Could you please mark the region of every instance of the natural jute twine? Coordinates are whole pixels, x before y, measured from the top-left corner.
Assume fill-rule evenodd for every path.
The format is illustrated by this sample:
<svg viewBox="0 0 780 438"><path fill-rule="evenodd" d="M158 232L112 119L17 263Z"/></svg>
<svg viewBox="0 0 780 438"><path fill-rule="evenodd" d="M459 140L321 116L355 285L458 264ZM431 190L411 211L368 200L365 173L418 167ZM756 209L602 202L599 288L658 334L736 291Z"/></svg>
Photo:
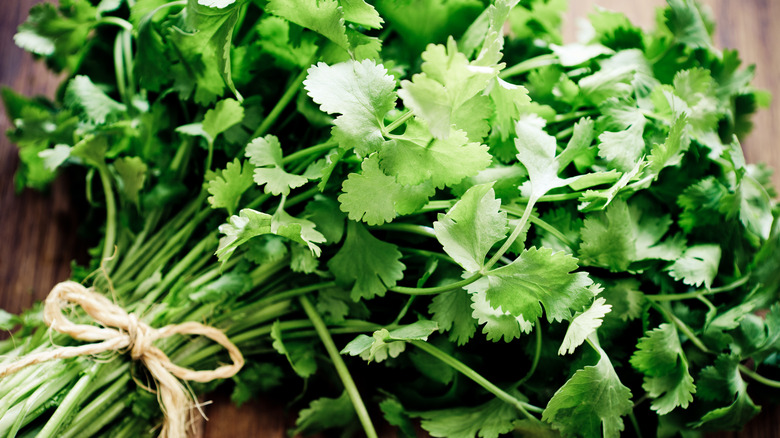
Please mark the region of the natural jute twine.
<svg viewBox="0 0 780 438"><path fill-rule="evenodd" d="M28 355L13 363L0 367L0 378L18 371L26 367L51 360L98 354L110 351L129 351L133 360L141 360L157 384L158 395L165 418L161 433L161 437L176 438L186 438L188 420L193 401L181 380L201 382L230 378L238 372L245 362L238 348L218 329L195 322L187 322L155 329L140 321L136 315L128 313L105 297L75 282L67 281L58 284L53 288L45 302L44 321L52 329L77 339L94 343L77 346L63 346L49 351ZM221 366L213 370L197 371L177 366L159 349L153 345L154 341L175 334L205 336L224 347L228 352L233 364ZM82 307L87 314L103 327L74 323L63 314L63 308L75 303Z"/></svg>

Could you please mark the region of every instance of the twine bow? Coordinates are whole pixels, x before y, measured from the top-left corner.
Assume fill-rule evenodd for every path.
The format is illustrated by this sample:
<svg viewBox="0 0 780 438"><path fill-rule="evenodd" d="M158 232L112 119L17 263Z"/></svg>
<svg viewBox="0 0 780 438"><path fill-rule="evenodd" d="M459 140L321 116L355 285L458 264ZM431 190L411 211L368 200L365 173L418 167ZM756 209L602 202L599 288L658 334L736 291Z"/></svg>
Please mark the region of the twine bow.
<svg viewBox="0 0 780 438"><path fill-rule="evenodd" d="M49 351L28 355L13 363L0 367L0 378L32 365L52 360L99 354L104 352L129 350L133 360L141 360L157 384L158 395L165 418L161 433L162 437L185 438L192 400L181 380L201 382L229 378L236 374L244 364L243 356L237 347L220 330L195 322L187 322L175 325L169 325L156 329L138 320L137 315L128 313L105 297L75 282L67 281L56 285L45 300L44 321L52 329L77 339L94 343L77 346L65 346ZM196 371L176 365L158 348L153 345L154 341L176 334L205 336L224 347L228 352L233 363L210 370ZM63 314L63 309L72 303L81 306L85 312L103 327L74 323Z"/></svg>

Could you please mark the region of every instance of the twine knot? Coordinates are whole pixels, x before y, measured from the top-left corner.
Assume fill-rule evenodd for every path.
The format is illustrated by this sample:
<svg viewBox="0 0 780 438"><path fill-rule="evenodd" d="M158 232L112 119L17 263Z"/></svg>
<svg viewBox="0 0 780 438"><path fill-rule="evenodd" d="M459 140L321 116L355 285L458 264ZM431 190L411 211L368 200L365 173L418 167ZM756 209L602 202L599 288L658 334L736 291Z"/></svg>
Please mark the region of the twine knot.
<svg viewBox="0 0 780 438"><path fill-rule="evenodd" d="M236 374L244 364L244 360L238 348L218 329L194 322L166 326L156 329L139 320L135 314L129 313L105 297L75 282L67 281L58 284L54 287L45 301L44 312L44 322L52 329L77 339L91 343L78 346L67 346L25 356L13 363L0 367L0 378L29 366L51 360L98 354L108 351L129 351L133 360L141 360L157 384L158 395L165 417L161 437L180 438L186 437L186 433L190 409L193 403L189 391L182 385L182 380L201 382L229 378ZM154 341L176 334L205 336L224 347L233 363L221 366L213 370L194 370L181 367L171 362L165 353L153 345ZM63 309L71 304L77 304L102 327L75 323L65 316Z"/></svg>

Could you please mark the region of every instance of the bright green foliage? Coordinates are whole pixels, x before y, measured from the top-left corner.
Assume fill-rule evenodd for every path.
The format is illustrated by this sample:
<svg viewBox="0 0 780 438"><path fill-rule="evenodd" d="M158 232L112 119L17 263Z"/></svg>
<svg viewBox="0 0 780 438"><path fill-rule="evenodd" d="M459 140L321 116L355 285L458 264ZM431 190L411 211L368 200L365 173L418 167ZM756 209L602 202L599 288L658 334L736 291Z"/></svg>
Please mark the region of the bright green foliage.
<svg viewBox="0 0 780 438"><path fill-rule="evenodd" d="M683 252L682 257L678 259L670 266L669 271L670 275L677 280L689 285L698 287L702 285L709 289L717 273L721 255L721 250L720 246L713 244L701 244L689 247Z"/></svg>
<svg viewBox="0 0 780 438"><path fill-rule="evenodd" d="M323 243L327 240L320 232L315 229L316 224L306 219L296 218L291 216L284 211L281 204L272 217L271 228L271 232L307 246L313 255L319 257L320 253L320 249L316 243Z"/></svg>
<svg viewBox="0 0 780 438"><path fill-rule="evenodd" d="M585 272L571 272L578 268L576 259L561 252L555 253L548 249L532 247L522 252L511 264L491 270L481 279L465 287L471 293L484 293L491 306L516 316L521 316L528 321L533 321L542 316L542 305L549 322L571 318L572 310L580 309L588 303L594 294L589 287L593 282Z"/></svg>
<svg viewBox="0 0 780 438"><path fill-rule="evenodd" d="M654 146L648 158L648 171L652 173L657 178L661 170L665 167L678 165L682 159L683 153L689 148L690 140L686 133L687 125L687 116L683 115L674 120L665 142Z"/></svg>
<svg viewBox="0 0 780 438"><path fill-rule="evenodd" d="M265 186L265 192L270 193L276 196L281 195L287 196L291 189L297 188L307 183L309 179L299 175L287 173L284 169L282 158L282 150L278 138L272 135L267 135L264 137L255 139L246 146L246 155L249 159L249 162L255 166L253 175L255 183L261 186Z"/></svg>
<svg viewBox="0 0 780 438"><path fill-rule="evenodd" d="M427 123L434 138L447 139L451 133L453 122L459 112L473 117L471 105L467 105L475 95L483 90L496 73L495 69L488 67L478 67L471 65L465 56L458 51L454 39L449 39L447 45L430 45L422 55L423 60L422 73L413 76L411 81L402 81L399 93L405 104Z"/></svg>
<svg viewBox="0 0 780 438"><path fill-rule="evenodd" d="M216 139L217 135L224 132L234 125L238 124L243 120L245 113L244 109L239 102L233 99L224 99L217 102L214 108L209 110L205 113L202 125L203 130L209 135L211 139Z"/></svg>
<svg viewBox="0 0 780 438"><path fill-rule="evenodd" d="M548 403L542 415L542 420L550 423L564 434L586 437L606 437L615 438L619 436L624 427L622 416L626 415L632 410L631 391L622 384L605 352L599 349L600 358L597 364L578 370L553 396Z"/></svg>
<svg viewBox="0 0 780 438"><path fill-rule="evenodd" d="M317 433L331 428L344 427L350 424L355 418L355 411L349 398L348 394L345 390L338 398L332 398L322 397L311 402L308 408L301 410L295 423L295 427L292 431L293 435Z"/></svg>
<svg viewBox="0 0 780 438"><path fill-rule="evenodd" d="M121 181L122 191L126 200L138 206L139 197L139 193L143 187L146 177L148 166L138 157L123 157L114 161L113 165L118 174Z"/></svg>
<svg viewBox="0 0 780 438"><path fill-rule="evenodd" d="M333 272L337 280L347 285L352 285L351 294L353 300L366 299L384 295L387 287L395 286L396 282L403 277L404 264L400 262L401 254L395 245L383 242L375 238L360 224L350 221L347 228L347 236L339 252L328 262L328 266Z"/></svg>
<svg viewBox="0 0 780 438"><path fill-rule="evenodd" d="M350 50L350 45L347 37L343 11L336 0L296 0L292 1L282 0L271 0L267 6L268 11L298 25L312 30L324 36L337 45L345 50Z"/></svg>
<svg viewBox="0 0 780 438"><path fill-rule="evenodd" d="M271 337L273 340L272 346L279 354L284 355L295 372L301 377L305 379L313 375L317 370L317 363L314 354L309 345L295 341L286 343L282 340L282 332L280 323L277 319L273 324L271 328Z"/></svg>
<svg viewBox="0 0 780 438"><path fill-rule="evenodd" d="M462 345L466 343L474 336L477 326L477 320L472 317L471 299L468 293L462 289L452 291L439 294L434 297L428 309L432 315L432 319L437 322L440 330L445 332L449 332L449 339L458 345Z"/></svg>
<svg viewBox="0 0 780 438"><path fill-rule="evenodd" d="M556 139L548 134L537 124L537 120L522 120L517 122L515 145L517 149L517 159L528 171L530 188L525 185L522 188L524 195L534 200L540 197L552 189L567 185L570 181L557 177L562 165L556 158ZM580 142L572 145L575 149L580 148Z"/></svg>
<svg viewBox="0 0 780 438"><path fill-rule="evenodd" d="M385 360L389 357L395 358L405 350L406 341L426 341L431 334L438 330L438 325L435 321L420 320L414 323L397 328L392 330L382 329L375 331L371 337L364 335L360 335L345 346L341 353L353 356L359 356L368 362L372 361L381 362Z"/></svg>
<svg viewBox="0 0 780 438"><path fill-rule="evenodd" d="M505 212L500 211L500 200L496 199L492 184L485 184L472 187L463 194L458 202L444 215L440 214L437 221L433 223L437 238L446 252L467 271L477 271L483 267L487 253L495 244L506 237L507 229L507 220Z"/></svg>
<svg viewBox="0 0 780 438"><path fill-rule="evenodd" d="M664 416L677 407L687 408L697 390L688 371L688 363L686 359L676 330L672 324L663 324L657 328L647 332L645 337L639 340L636 351L631 358L631 365L645 375L643 388L647 391L648 395L653 398L652 409Z"/></svg>
<svg viewBox="0 0 780 438"><path fill-rule="evenodd" d="M380 166L388 174L394 176L397 182L404 185L418 185L428 181L437 188L457 184L466 177L472 176L484 169L490 164L491 158L486 146L475 142L469 142L465 132L459 130L450 132L446 139L434 139L422 137L410 138L406 136L386 142L379 153Z"/></svg>
<svg viewBox="0 0 780 438"><path fill-rule="evenodd" d="M384 141L384 116L395 107L396 98L395 89L395 82L384 67L368 59L361 62L350 61L329 66L323 63L310 67L304 85L310 97L320 105L320 109L330 114L339 113L335 121L334 134L342 148L349 149L354 148L359 154L366 156L377 150Z"/></svg>
<svg viewBox="0 0 780 438"><path fill-rule="evenodd" d="M385 174L379 167L378 159L376 155L362 161L362 173L351 173L343 183L342 188L343 194L338 197L343 212L347 213L349 218L356 221L363 221L370 225L376 225L392 221L396 215L396 199L403 198L402 186L396 183L394 178Z"/></svg>
<svg viewBox="0 0 780 438"><path fill-rule="evenodd" d="M613 132L609 131L603 133L598 137L600 142L598 146L599 150L599 155L605 159L615 169L625 172L630 170L635 167L645 150L645 143L643 136L645 121L644 117L640 117L625 130Z"/></svg>
<svg viewBox="0 0 780 438"><path fill-rule="evenodd" d="M252 186L253 180L250 166L246 164L242 165L238 158L233 161L226 164L226 168L216 175L213 180L209 181L207 190L212 195L207 199L213 208L225 208L230 216L234 213L244 192Z"/></svg>
<svg viewBox="0 0 780 438"><path fill-rule="evenodd" d="M64 102L66 106L75 112L82 112L88 121L98 125L115 120L126 109L123 105L108 96L92 82L90 78L82 75L78 75L71 79L65 91Z"/></svg>
<svg viewBox="0 0 780 438"><path fill-rule="evenodd" d="M705 426L720 429L732 429L738 427L756 415L761 409L753 403L747 392L747 385L738 371L739 359L736 355L720 355L713 364L703 369L698 380L699 395L702 399L729 403L725 406L713 409L703 415L697 426Z"/></svg>
<svg viewBox="0 0 780 438"><path fill-rule="evenodd" d="M496 438L513 430L513 422L519 417L519 412L512 406L498 399L473 407L452 408L443 410L420 412L421 427L433 437L460 438L471 438L475 437L486 438Z"/></svg>
<svg viewBox="0 0 780 438"><path fill-rule="evenodd" d="M516 338L520 338L523 333L529 333L533 327L533 322L525 320L522 315L516 316L507 311L493 308L487 299L484 290L471 294L472 306L472 317L477 320L478 324L483 326L482 331L490 341L497 342L502 339L506 342L509 342Z"/></svg>
<svg viewBox="0 0 780 438"><path fill-rule="evenodd" d="M560 355L570 354L601 326L603 317L610 312L612 306L607 304L604 298L600 297L595 299L589 308L583 312L579 312L575 314L568 328L558 353Z"/></svg>

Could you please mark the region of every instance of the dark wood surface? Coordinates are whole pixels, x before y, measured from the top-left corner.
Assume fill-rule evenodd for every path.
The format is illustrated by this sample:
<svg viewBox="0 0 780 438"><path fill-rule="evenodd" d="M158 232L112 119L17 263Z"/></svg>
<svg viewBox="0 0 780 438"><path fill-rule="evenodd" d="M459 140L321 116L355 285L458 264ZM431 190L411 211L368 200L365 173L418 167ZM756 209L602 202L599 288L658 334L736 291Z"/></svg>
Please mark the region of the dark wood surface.
<svg viewBox="0 0 780 438"><path fill-rule="evenodd" d="M19 312L45 297L53 285L69 277L70 263L83 249L75 234L79 215L72 207L71 199L81 195L71 193L68 180L60 177L47 193L39 193L29 190L16 194L13 184L13 176L18 161L15 149L3 135L0 139L0 308L13 312ZM718 22L716 45L722 48L737 48L746 64L757 64L755 85L769 90L780 100L780 52L776 49L780 41L780 0L706 0ZM3 3L4 9L0 17L0 84L27 95L41 94L52 97L60 80L14 45L12 38L16 28L26 17L35 0L12 0ZM210 421L201 427L198 435L205 437L286 437L285 427L289 425L289 416L285 416L283 409L267 401L252 402L239 409L232 406L224 396L216 395L213 403L205 409ZM749 162L766 162L776 169L780 169L780 147L776 144L780 134L780 104L775 104L768 110L762 110L754 118L755 130L743 144ZM566 22L566 38L571 42L576 34L576 17L585 17L595 4L624 12L635 22L646 28L652 27L654 20L654 8L663 4L663 0L571 0ZM780 408L766 409L741 433L718 433L718 437L780 438ZM4 109L0 107L0 131L5 132L10 126ZM780 174L775 174L773 181L780 189ZM649 437L654 431L646 431Z"/></svg>

